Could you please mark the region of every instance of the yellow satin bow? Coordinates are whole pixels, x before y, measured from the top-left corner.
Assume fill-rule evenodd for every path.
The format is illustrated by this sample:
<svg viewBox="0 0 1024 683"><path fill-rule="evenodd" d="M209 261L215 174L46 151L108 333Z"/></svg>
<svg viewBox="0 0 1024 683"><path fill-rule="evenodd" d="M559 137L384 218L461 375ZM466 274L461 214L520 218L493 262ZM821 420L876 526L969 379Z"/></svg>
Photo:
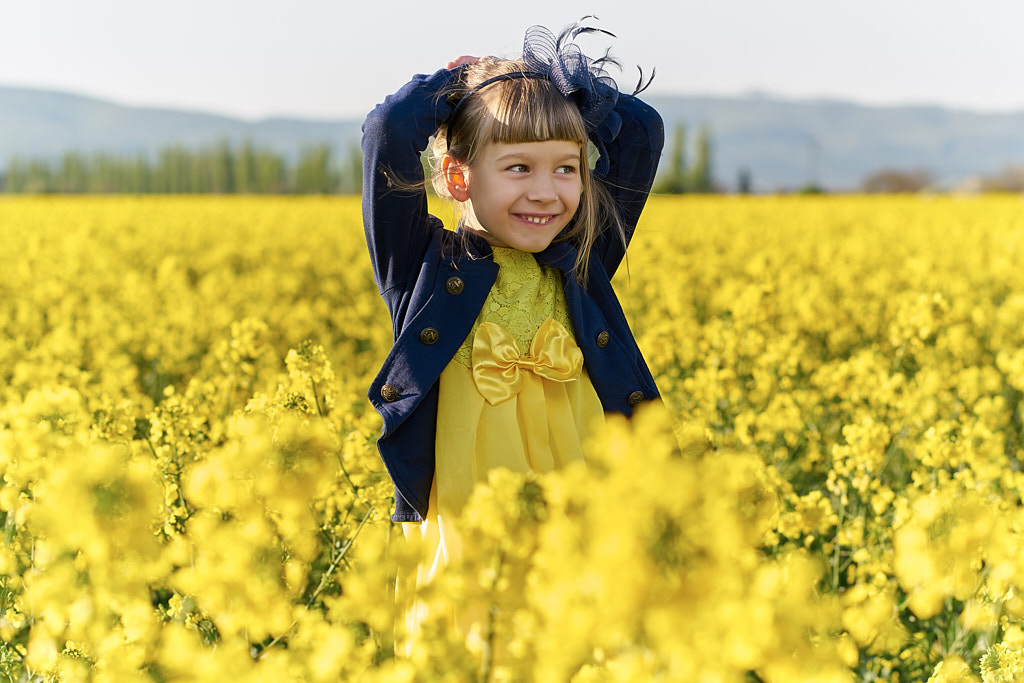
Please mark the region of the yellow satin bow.
<svg viewBox="0 0 1024 683"><path fill-rule="evenodd" d="M553 381L566 382L579 378L583 363L583 357L571 334L556 319L548 318L537 331L530 346L529 353L523 356L513 335L501 325L490 322L481 323L474 338L472 354L473 378L480 393L493 406L510 399L521 391L526 381L526 370Z"/></svg>

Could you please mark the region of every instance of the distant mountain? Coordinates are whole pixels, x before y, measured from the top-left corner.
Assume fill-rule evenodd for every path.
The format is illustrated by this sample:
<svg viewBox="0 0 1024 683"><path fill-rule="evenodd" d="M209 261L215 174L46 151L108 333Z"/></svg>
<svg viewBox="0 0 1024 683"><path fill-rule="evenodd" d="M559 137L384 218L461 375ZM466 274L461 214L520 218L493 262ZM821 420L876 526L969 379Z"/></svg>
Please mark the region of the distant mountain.
<svg viewBox="0 0 1024 683"><path fill-rule="evenodd" d="M797 188L815 183L831 189L857 189L866 176L882 168L927 169L941 185L950 186L975 176L997 172L1009 164L1024 165L1024 111L1004 114L970 112L930 106L873 107L835 100L788 100L759 95L740 97L648 97L648 101L664 115L669 142L674 122L685 121L687 138L692 145L701 124L710 126L716 179L727 187L735 187L739 173L744 169L751 174L755 192Z"/></svg>
<svg viewBox="0 0 1024 683"><path fill-rule="evenodd" d="M123 106L99 99L61 92L0 86L0 170L15 156L55 159L71 149L87 153L106 152L122 155L152 154L171 144L195 148L209 146L221 141L238 144L248 140L258 147L268 148L290 157L297 156L304 146L326 143L341 152L358 143L361 122L275 118L253 121L191 111Z"/></svg>
<svg viewBox="0 0 1024 683"><path fill-rule="evenodd" d="M952 185L972 176L995 172L1012 163L1024 165L1024 112L997 114L962 111L927 106L873 107L835 100L787 100L764 95L736 97L652 96L646 99L663 114L670 143L676 122L685 122L690 150L702 124L710 127L715 178L725 188L735 188L742 170L750 174L755 192L794 189L813 183L837 190L858 188L865 176L882 168L927 169L943 185ZM308 144L329 143L340 156L358 144L361 120L328 120L272 119L250 121L198 112L124 106L89 97L60 92L0 86L0 171L14 156L57 159L67 150L152 155L172 143L197 148L225 140L235 145L245 140L292 157Z"/></svg>

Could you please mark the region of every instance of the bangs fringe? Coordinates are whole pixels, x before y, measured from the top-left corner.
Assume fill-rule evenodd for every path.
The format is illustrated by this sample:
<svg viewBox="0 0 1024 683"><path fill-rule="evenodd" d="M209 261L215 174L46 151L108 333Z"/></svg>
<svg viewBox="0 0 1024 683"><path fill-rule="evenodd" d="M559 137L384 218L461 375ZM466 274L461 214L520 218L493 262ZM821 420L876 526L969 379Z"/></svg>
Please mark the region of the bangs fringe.
<svg viewBox="0 0 1024 683"><path fill-rule="evenodd" d="M492 143L511 144L552 140L564 140L586 144L587 136L583 120L575 104L564 97L549 82L530 79L521 79L504 83L505 87L497 88L483 97L488 115L483 123L482 137Z"/></svg>

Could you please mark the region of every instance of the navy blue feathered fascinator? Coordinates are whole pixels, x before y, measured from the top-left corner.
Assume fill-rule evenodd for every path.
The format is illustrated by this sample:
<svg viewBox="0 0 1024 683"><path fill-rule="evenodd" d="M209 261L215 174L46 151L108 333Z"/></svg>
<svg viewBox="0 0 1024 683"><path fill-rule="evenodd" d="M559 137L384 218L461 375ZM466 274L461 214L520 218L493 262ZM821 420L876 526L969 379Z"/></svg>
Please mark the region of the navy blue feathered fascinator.
<svg viewBox="0 0 1024 683"><path fill-rule="evenodd" d="M621 118L614 110L619 94L616 82L608 73L605 67L610 65L621 69L621 64L607 50L601 58L589 59L575 43L577 36L587 33L601 33L615 38L613 33L581 23L597 17L588 16L567 27L556 37L544 26L533 26L528 29L524 39L523 58L529 68L538 73L545 74L563 95L575 101L580 111L590 138L600 153L595 170L601 174L607 173L609 165L605 145L615 139L621 127ZM654 74L644 84L642 70L634 95L640 93L649 85Z"/></svg>
<svg viewBox="0 0 1024 683"><path fill-rule="evenodd" d="M593 132L614 108L619 94L617 85L605 69L606 65L622 66L606 51L604 56L592 60L586 56L574 41L577 36L584 33L603 33L610 36L614 35L601 29L575 24L566 28L556 37L544 26L533 26L528 29L524 38L523 59L529 69L546 76L564 96L574 100L580 110L588 131Z"/></svg>
<svg viewBox="0 0 1024 683"><path fill-rule="evenodd" d="M523 48L523 59L529 71L504 74L485 80L459 101L452 114L453 118L466 100L473 94L494 82L516 78L540 78L549 80L564 96L574 101L581 113L588 134L600 154L595 171L602 174L608 171L608 160L605 145L615 139L621 127L621 119L614 110L619 94L616 82L608 73L605 67L610 65L621 68L621 64L607 50L603 56L593 59L586 56L574 41L580 34L599 33L614 37L613 33L581 23L597 17L588 16L562 30L557 37L544 26L532 26L526 31ZM654 76L653 71L645 84L642 69L638 83L632 94L638 94L647 88Z"/></svg>

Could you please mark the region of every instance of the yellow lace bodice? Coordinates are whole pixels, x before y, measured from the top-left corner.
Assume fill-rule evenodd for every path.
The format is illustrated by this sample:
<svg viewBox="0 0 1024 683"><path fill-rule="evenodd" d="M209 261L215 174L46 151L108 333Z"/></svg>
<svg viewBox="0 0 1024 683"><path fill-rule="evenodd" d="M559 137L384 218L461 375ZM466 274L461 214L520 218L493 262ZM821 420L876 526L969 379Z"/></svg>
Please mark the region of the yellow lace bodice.
<svg viewBox="0 0 1024 683"><path fill-rule="evenodd" d="M493 247L494 260L500 267L497 279L486 299L479 315L466 339L456 353L454 360L467 367L472 367L473 340L481 323L490 322L499 324L508 330L522 349L527 349L541 325L550 317L562 324L571 333L572 329L562 289L561 277L558 271L538 264L533 254L512 248Z"/></svg>

